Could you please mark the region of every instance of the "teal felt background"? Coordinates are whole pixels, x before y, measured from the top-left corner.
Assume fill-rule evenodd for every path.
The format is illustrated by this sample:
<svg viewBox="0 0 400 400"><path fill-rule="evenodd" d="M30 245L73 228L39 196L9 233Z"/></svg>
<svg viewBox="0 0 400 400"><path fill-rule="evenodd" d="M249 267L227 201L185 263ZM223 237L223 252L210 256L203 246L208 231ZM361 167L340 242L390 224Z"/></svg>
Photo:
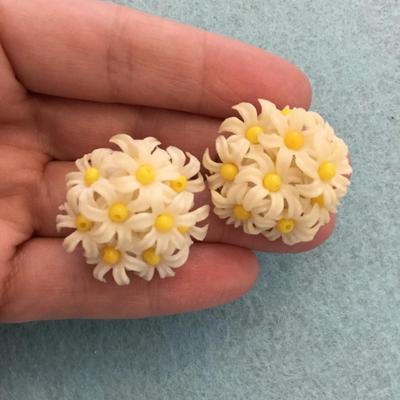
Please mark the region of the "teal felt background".
<svg viewBox="0 0 400 400"><path fill-rule="evenodd" d="M313 108L327 118L350 146L354 171L351 189L339 213L337 228L330 240L320 248L303 255L259 255L262 271L256 287L240 301L212 310L163 318L133 321L78 321L48 322L0 326L0 400L88 399L155 399L336 400L399 400L400 395L400 226L398 214L400 207L400 123L400 5L398 0L375 1L369 0L328 1L294 0L219 1L137 0L124 2L144 10L238 38L281 55L296 63L309 75L314 88Z"/></svg>

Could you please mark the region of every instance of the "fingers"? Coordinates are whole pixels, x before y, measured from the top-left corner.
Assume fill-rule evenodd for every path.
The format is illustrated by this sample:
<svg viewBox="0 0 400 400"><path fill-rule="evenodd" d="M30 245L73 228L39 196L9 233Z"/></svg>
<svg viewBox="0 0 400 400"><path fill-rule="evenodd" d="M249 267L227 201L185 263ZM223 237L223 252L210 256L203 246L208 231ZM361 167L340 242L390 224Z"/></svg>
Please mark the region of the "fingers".
<svg viewBox="0 0 400 400"><path fill-rule="evenodd" d="M135 138L144 138L148 136L155 136L161 141L163 149L172 144L201 158L205 148L214 144L221 121L214 118L181 112L144 107L96 103L92 102L61 99L47 96L35 96L32 100L38 126L45 147L44 151L57 160L74 160L96 148L111 146L109 140L112 135L123 132L132 133Z"/></svg>
<svg viewBox="0 0 400 400"><path fill-rule="evenodd" d="M288 105L309 106L311 93L309 82L302 72L284 60L260 49L224 37L116 5L88 0L84 2L78 0L62 1L33 0L26 2L3 0L0 39L18 78L28 90L35 92L63 97L166 108L216 116L226 116L232 105L242 101L255 101L258 97L267 98L281 107ZM72 22L75 29L69 29Z"/></svg>
<svg viewBox="0 0 400 400"><path fill-rule="evenodd" d="M335 218L331 217L331 222L320 229L313 241L299 244L292 246L285 245L281 240L274 241L270 241L261 235L255 236L246 234L240 229L236 229L230 225L226 225L224 220L219 219L211 212L208 221L209 227L207 236L205 240L208 242L223 243L244 247L255 250L274 252L295 252L306 251L318 246L330 236L334 229L335 225ZM65 174L75 169L73 162L51 162L46 166L44 177L42 194L35 199L35 205L33 214L35 219L35 231L38 236L52 237L69 234L64 231L58 234L55 228L55 220L58 213L58 206L65 201ZM206 190L196 195L196 206L207 204L211 204L210 193Z"/></svg>
<svg viewBox="0 0 400 400"><path fill-rule="evenodd" d="M0 316L1 322L17 322L35 320L78 318L138 318L184 312L216 306L233 300L241 296L251 288L258 276L258 265L255 256L249 251L231 246L211 244L197 244L193 246L187 264L177 271L175 278L162 280L157 277L150 282L131 276L131 285L120 288L112 282L112 278L108 277L109 282L105 284L95 280L91 275L93 267L86 264L79 254L65 254L59 239L32 239L20 248L14 260L14 271L7 285L8 289Z"/></svg>
<svg viewBox="0 0 400 400"><path fill-rule="evenodd" d="M9 124L16 121L16 119L21 117L21 111L19 106L26 100L26 92L20 83L16 80L11 66L1 46L1 41L0 44L0 94L1 92L0 101L0 122L2 123Z"/></svg>

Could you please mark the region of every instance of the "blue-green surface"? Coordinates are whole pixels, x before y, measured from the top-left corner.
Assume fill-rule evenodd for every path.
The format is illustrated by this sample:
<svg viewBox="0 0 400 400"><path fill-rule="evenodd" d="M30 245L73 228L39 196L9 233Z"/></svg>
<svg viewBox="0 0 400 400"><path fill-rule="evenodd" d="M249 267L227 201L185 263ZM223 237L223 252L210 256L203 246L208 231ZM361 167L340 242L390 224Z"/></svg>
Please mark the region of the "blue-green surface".
<svg viewBox="0 0 400 400"><path fill-rule="evenodd" d="M317 250L303 255L259 255L263 270L256 287L241 300L214 310L156 319L132 321L63 321L0 326L0 400L88 399L167 399L326 400L400 400L400 227L398 213L400 206L400 123L400 5L398 0L309 1L303 0L212 1L138 0L128 2L138 8L229 35L282 55L300 66L310 77L314 90L313 107L326 117L350 146L354 170L352 187L339 214L337 230L329 241Z"/></svg>

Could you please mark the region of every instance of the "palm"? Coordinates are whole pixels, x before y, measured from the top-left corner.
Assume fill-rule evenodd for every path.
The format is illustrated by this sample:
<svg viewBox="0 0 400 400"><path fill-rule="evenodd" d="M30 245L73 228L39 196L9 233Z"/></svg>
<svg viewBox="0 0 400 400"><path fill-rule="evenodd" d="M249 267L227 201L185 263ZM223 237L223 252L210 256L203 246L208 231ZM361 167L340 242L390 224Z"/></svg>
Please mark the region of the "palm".
<svg viewBox="0 0 400 400"><path fill-rule="evenodd" d="M136 317L197 309L226 302L243 294L252 285L257 274L257 264L250 251L243 248L277 251L301 251L319 244L334 229L332 224L323 230L311 244L287 248L281 243L266 243L264 238L249 238L212 217L207 243L194 245L187 265L172 279L148 283L137 280L129 287L119 288L112 284L105 285L94 281L80 254L66 255L61 246L62 239L55 230L55 214L64 197L64 176L73 166L73 160L96 147L107 146L108 138L116 132L129 132L139 137L156 136L166 145L174 144L200 157L205 148L212 145L219 122L228 112L231 105L244 100L254 101L257 97L268 97L279 105L308 105L310 95L306 79L294 67L260 50L226 39L119 7L88 1L82 4L77 0L65 3L36 0L22 4L8 0L0 0L0 173L2 177L0 181L0 318L7 321L47 318L90 317ZM199 203L209 201L206 193L197 198ZM79 29L66 29L71 20ZM174 48L172 44L179 41L179 48Z"/></svg>

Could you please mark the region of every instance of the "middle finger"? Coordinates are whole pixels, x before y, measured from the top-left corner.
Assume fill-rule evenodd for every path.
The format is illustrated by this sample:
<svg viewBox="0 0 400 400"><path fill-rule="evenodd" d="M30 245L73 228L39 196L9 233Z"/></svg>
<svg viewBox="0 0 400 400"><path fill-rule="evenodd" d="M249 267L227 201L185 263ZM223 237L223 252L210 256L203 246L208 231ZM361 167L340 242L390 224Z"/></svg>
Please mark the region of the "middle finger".
<svg viewBox="0 0 400 400"><path fill-rule="evenodd" d="M149 136L153 136L160 140L164 148L170 145L174 145L201 158L206 147L212 147L217 136L218 127L221 121L215 118L174 111L144 107L109 104L62 99L46 96L39 96L35 95L32 99L42 143L44 144L45 151L54 159L66 161L72 161L91 151L96 148L110 146L109 141L110 137L118 133L128 133L139 139Z"/></svg>

